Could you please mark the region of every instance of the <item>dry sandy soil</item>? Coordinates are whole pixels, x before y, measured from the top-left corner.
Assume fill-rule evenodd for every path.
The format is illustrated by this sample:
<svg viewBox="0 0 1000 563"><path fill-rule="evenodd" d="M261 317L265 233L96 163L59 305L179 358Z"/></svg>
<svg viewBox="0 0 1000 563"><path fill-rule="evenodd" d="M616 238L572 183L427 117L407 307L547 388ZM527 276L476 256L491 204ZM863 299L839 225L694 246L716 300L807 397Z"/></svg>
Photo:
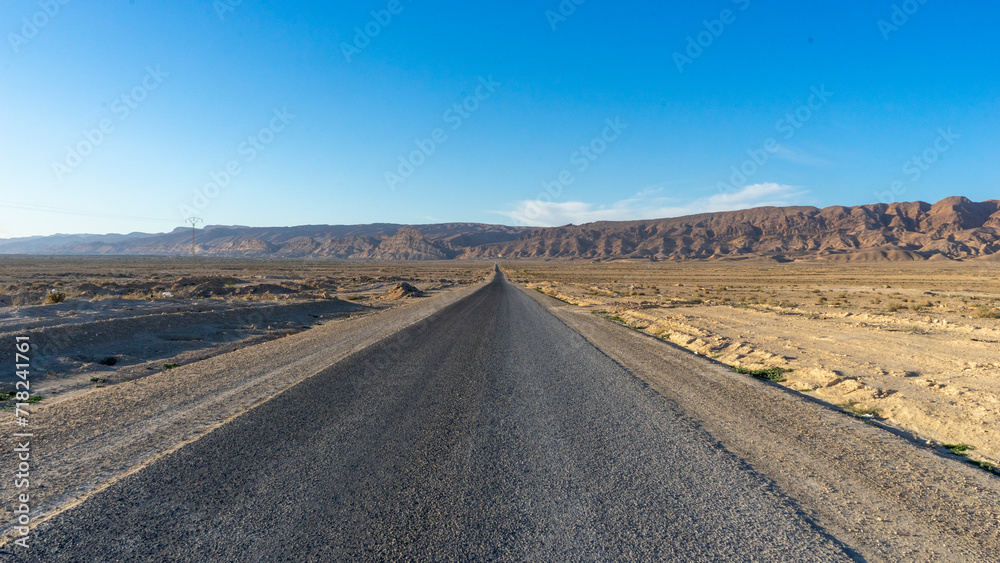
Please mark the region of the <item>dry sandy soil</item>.
<svg viewBox="0 0 1000 563"><path fill-rule="evenodd" d="M1000 462L1000 269L994 261L839 264L745 261L741 262L622 262L600 263L565 262L505 263L513 279L557 298L728 365L781 379L782 385L839 406L855 416L873 418L906 431L919 440L937 442L989 470Z"/></svg>
<svg viewBox="0 0 1000 563"><path fill-rule="evenodd" d="M97 387L127 381L226 352L293 334L336 318L369 314L392 306L400 300L470 283L482 275L467 264L445 264L434 262L399 263L231 259L76 257L0 257L0 342L25 334L31 335L34 368L32 392L44 398L90 386ZM0 406L9 407L17 376L11 373L0 375ZM13 363L13 346L0 348L0 362Z"/></svg>

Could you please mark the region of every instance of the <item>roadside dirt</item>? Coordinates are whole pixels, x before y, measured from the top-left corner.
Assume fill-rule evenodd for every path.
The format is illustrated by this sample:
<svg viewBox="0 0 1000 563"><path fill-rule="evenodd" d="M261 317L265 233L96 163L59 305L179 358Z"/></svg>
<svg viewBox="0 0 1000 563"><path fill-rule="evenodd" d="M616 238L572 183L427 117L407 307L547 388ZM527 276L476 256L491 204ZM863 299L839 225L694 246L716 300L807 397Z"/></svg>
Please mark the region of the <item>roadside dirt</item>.
<svg viewBox="0 0 1000 563"><path fill-rule="evenodd" d="M130 314L115 307L102 308L105 319L51 324L43 327L7 325L14 330L0 331L0 341L11 341L18 335L30 335L33 364L41 369L32 376L32 392L48 397L78 389L82 382L116 383L147 374L148 370L160 371L166 365L178 365L301 331L335 318L373 312L370 307L338 299L233 303L206 301L174 305L165 311L148 310L140 314ZM0 392L14 389L17 376L12 372L0 375ZM0 351L0 361L12 365L14 349L10 347ZM139 370L125 370L121 368L138 365Z"/></svg>
<svg viewBox="0 0 1000 563"><path fill-rule="evenodd" d="M4 256L0 258L0 342L24 335L31 336L32 369L30 390L35 397L50 402L81 391L143 377L159 371L300 332L328 320L394 306L393 300L474 283L481 275L465 264L314 261L145 257L32 257ZM0 408L10 408L17 376L12 372L0 375ZM0 347L0 363L13 364L13 346Z"/></svg>
<svg viewBox="0 0 1000 563"><path fill-rule="evenodd" d="M871 418L889 423L932 443L950 446L987 468L1000 464L1000 318L1000 285L995 270L975 264L962 265L918 264L906 266L827 267L771 264L763 265L669 267L657 272L639 269L602 274L592 266L573 266L584 282L572 281L573 268L546 271L543 265L520 277L529 286L581 309L728 365L751 370L782 368L781 385Z"/></svg>

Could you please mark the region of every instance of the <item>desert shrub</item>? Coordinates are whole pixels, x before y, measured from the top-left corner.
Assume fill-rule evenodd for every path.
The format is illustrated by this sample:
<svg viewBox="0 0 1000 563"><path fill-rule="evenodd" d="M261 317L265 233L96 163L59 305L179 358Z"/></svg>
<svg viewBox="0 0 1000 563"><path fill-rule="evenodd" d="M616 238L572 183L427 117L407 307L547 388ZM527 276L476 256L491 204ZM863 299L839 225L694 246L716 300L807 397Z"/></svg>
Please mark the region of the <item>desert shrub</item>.
<svg viewBox="0 0 1000 563"><path fill-rule="evenodd" d="M976 449L975 447L962 443L956 444L945 444L942 446L951 451L957 455L965 456L967 451L971 451Z"/></svg>
<svg viewBox="0 0 1000 563"><path fill-rule="evenodd" d="M886 310L891 313L894 313L900 310L905 308L904 306L898 303L892 303L888 305Z"/></svg>
<svg viewBox="0 0 1000 563"><path fill-rule="evenodd" d="M53 290L46 294L46 302L52 304L63 303L66 299L66 295L64 292Z"/></svg>
<svg viewBox="0 0 1000 563"><path fill-rule="evenodd" d="M994 308L984 305L982 305L973 310L972 316L977 318L1000 319L1000 309Z"/></svg>
<svg viewBox="0 0 1000 563"><path fill-rule="evenodd" d="M980 460L967 459L968 463L994 473L997 473L998 469L996 465L986 461Z"/></svg>
<svg viewBox="0 0 1000 563"><path fill-rule="evenodd" d="M743 367L732 367L732 371L741 374L749 375L756 378L768 380L774 382L781 382L785 380L783 374L792 371L789 369L776 367L761 369L751 369Z"/></svg>
<svg viewBox="0 0 1000 563"><path fill-rule="evenodd" d="M860 418L864 418L881 417L877 408L865 406L855 401L850 401L842 405L841 405L844 410L853 416Z"/></svg>

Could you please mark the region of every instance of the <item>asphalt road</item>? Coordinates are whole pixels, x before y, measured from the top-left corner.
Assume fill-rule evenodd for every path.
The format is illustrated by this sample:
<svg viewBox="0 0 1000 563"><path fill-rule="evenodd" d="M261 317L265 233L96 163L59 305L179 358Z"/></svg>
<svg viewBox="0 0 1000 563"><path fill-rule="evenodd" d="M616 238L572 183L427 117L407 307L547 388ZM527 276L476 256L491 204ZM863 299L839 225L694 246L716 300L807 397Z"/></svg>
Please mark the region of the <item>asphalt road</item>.
<svg viewBox="0 0 1000 563"><path fill-rule="evenodd" d="M849 550L816 526L775 485L725 449L672 405L498 275L494 283L381 343L357 353L37 527L31 550L15 549L15 560L60 561L145 561L543 560L802 561L850 560Z"/></svg>

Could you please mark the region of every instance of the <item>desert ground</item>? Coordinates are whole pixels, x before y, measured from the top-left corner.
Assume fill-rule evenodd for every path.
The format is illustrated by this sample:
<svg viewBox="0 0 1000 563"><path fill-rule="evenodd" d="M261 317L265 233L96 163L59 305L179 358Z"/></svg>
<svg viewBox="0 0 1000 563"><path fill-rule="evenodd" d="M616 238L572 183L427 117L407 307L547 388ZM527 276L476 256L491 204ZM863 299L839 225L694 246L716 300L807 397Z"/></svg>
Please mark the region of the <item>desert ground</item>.
<svg viewBox="0 0 1000 563"><path fill-rule="evenodd" d="M998 414L997 376L1000 372L997 268L991 262L948 262L843 264L763 261L649 262L520 261L500 264L504 273L582 337L566 337L565 357L575 357L586 340L672 401L806 505L824 525L878 554L906 548L920 554L958 525L962 538L994 534L992 476L1000 447L992 433ZM277 408L274 398L345 363L359 368L358 382L406 367L416 327L452 304L468 303L494 274L493 262L365 262L226 259L10 257L0 262L0 338L31 335L33 455L40 461L32 473L38 496L32 511L36 523L53 522L115 488L257 408ZM919 536L917 505L934 507L934 535ZM4 410L13 411L13 378L4 381ZM0 427L4 439L16 432L10 412ZM814 401L843 407L844 413L810 408ZM980 503L970 512L957 509L970 494ZM512 357L500 354L487 364L499 370ZM936 490L931 483L955 480L954 490ZM768 433L778 419L783 442ZM932 448L914 448L898 434ZM770 379L789 392L752 379ZM500 321L478 313L481 324ZM969 463L956 463L950 449ZM502 321L516 327L523 318ZM437 365L430 358L413 365ZM5 466L0 479L11 482Z"/></svg>
<svg viewBox="0 0 1000 563"><path fill-rule="evenodd" d="M0 263L0 338L30 333L37 350L35 361L40 372L33 375L33 392L43 400L63 393L127 381L236 349L296 333L335 318L365 315L389 308L405 299L477 281L487 267L433 262L383 263L362 262L136 257L126 258L4 257ZM8 408L16 378L12 373L0 378L0 395ZM4 350L0 355L6 360L13 350Z"/></svg>
<svg viewBox="0 0 1000 563"><path fill-rule="evenodd" d="M771 379L788 388L843 408L849 413L901 429L919 440L939 444L990 470L1000 461L1000 303L1000 269L995 261L835 263L750 260L734 262L515 262L503 264L516 281L588 311L725 364L750 375Z"/></svg>

